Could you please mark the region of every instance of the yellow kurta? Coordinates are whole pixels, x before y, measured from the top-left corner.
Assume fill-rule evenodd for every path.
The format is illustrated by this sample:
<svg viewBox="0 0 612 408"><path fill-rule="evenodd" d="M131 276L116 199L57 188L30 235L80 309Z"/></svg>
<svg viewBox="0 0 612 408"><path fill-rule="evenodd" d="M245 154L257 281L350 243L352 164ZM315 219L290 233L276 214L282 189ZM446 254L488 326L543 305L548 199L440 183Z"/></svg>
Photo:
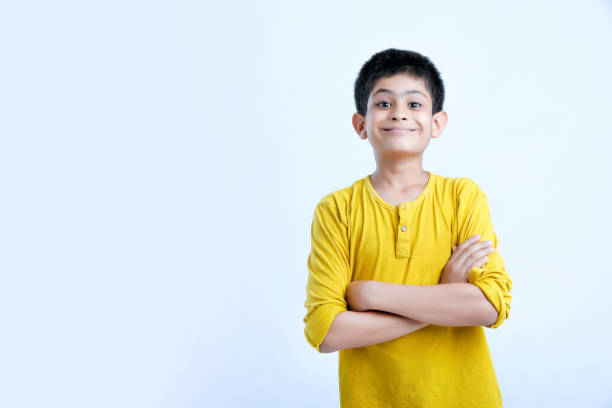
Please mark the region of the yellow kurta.
<svg viewBox="0 0 612 408"><path fill-rule="evenodd" d="M495 251L488 255L487 263L470 271L469 282L479 287L499 312L499 319L489 328L498 328L509 315L512 283L497 248L498 240L493 228L486 196L474 181L467 177L449 178L429 172L429 181L421 194L413 201L394 206L384 201L372 187L369 176L356 181L349 187L328 194L316 205L311 230L312 245L307 264L309 272L306 289L305 337L317 351L336 315L347 310L345 289L352 280L374 280L398 284L427 285L439 284L442 271L451 255L451 249L475 234L481 234L481 240L491 240ZM431 325L383 344L339 350L339 374L341 407L502 407L502 400L484 331L482 326L451 327Z"/></svg>

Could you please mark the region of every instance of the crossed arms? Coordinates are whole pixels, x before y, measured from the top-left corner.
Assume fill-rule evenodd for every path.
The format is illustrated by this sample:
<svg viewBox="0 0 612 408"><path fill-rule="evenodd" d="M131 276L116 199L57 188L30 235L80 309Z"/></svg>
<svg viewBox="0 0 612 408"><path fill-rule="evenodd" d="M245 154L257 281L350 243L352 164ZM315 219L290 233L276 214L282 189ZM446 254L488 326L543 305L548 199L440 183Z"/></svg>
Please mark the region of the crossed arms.
<svg viewBox="0 0 612 408"><path fill-rule="evenodd" d="M331 195L319 202L315 211L311 230L312 240L311 252L308 261L309 273L307 285L305 327L304 331L308 342L320 352L328 352L386 342L413 332L431 324L442 326L484 326L497 329L509 316L512 281L506 272L504 263L497 250L490 254L486 267L473 267L466 282L441 283L436 285L408 285L374 281L352 281L351 267L349 263L349 233L346 204L340 203ZM493 247L497 248L497 237L493 230L486 196L471 179L458 179L457 204L457 243L464 242L467 238L477 234L493 243Z"/></svg>
<svg viewBox="0 0 612 408"><path fill-rule="evenodd" d="M405 285L374 281L352 281L347 289L348 306L352 309L337 314L319 348L321 352L326 353L348 348L360 347L392 340L420 329L430 324L445 326L468 326L483 325L490 326L498 320L498 312L478 287L470 283L454 283L434 285Z"/></svg>

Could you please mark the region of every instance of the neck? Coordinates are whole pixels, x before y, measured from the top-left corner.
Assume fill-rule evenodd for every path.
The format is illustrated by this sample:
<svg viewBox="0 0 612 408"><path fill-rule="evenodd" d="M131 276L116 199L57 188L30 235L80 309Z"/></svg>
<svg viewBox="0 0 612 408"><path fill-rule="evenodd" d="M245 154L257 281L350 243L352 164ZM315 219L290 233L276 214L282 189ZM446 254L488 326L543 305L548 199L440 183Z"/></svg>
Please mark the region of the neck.
<svg viewBox="0 0 612 408"><path fill-rule="evenodd" d="M416 159L408 159L404 158L396 160L390 160L386 158L383 160L376 159L377 166L376 170L370 177L371 181L377 185L382 186L386 186L391 188L400 190L407 187L413 186L416 184L421 184L428 179L429 175L422 167L422 155Z"/></svg>

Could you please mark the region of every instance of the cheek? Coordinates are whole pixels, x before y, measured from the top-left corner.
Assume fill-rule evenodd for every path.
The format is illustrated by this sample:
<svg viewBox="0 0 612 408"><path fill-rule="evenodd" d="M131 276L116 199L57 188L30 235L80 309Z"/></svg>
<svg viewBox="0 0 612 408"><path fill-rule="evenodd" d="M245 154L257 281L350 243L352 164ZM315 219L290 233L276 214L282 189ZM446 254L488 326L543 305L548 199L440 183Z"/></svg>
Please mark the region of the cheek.
<svg viewBox="0 0 612 408"><path fill-rule="evenodd" d="M366 121L366 130L368 134L372 134L374 130L375 127L373 122L370 120L371 121Z"/></svg>
<svg viewBox="0 0 612 408"><path fill-rule="evenodd" d="M385 118L379 113L373 113L366 117L366 128L368 129L372 129L376 127L376 124L381 122Z"/></svg>
<svg viewBox="0 0 612 408"><path fill-rule="evenodd" d="M430 128L432 127L433 121L431 117L429 115L425 114L417 120L421 123L423 127Z"/></svg>

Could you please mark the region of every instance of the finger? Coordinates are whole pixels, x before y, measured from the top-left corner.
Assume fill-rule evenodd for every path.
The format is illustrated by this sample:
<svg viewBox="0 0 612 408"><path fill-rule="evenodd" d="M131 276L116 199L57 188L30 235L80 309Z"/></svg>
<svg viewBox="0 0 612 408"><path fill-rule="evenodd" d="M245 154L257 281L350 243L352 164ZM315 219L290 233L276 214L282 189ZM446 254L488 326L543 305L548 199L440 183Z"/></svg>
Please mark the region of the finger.
<svg viewBox="0 0 612 408"><path fill-rule="evenodd" d="M455 268L462 270L466 270L469 266L474 260L470 258L472 253L465 248L461 248L460 245L453 254L453 264Z"/></svg>
<svg viewBox="0 0 612 408"><path fill-rule="evenodd" d="M475 234L467 239L457 247L456 246L456 251L453 252L453 256L455 257L454 261L463 268L467 268L474 263L478 255L475 255L474 252L479 250L488 248L488 243L491 241L479 241L481 238L481 234ZM481 254L486 256L486 253Z"/></svg>
<svg viewBox="0 0 612 408"><path fill-rule="evenodd" d="M463 270L468 270L472 268L476 263L481 262L477 265L479 266L484 262L480 260L486 256L495 251L495 249L486 244L473 245L465 248L460 248L460 251L454 254L456 264Z"/></svg>
<svg viewBox="0 0 612 408"><path fill-rule="evenodd" d="M485 256L487 256L496 251L495 250L492 246L486 245L482 247L476 248L472 251L471 256L474 258L481 258Z"/></svg>
<svg viewBox="0 0 612 408"><path fill-rule="evenodd" d="M471 267L481 267L487 262L488 258L488 256L478 258L475 262L473 262Z"/></svg>
<svg viewBox="0 0 612 408"><path fill-rule="evenodd" d="M477 234L470 237L457 246L455 246L455 252L465 252L465 249L470 247L472 244L477 243L480 238L480 236L481 235Z"/></svg>
<svg viewBox="0 0 612 408"><path fill-rule="evenodd" d="M461 259L463 260L459 263L458 261L456 268L459 268L459 270L469 273L473 267L481 267L486 261L485 257L465 257Z"/></svg>
<svg viewBox="0 0 612 408"><path fill-rule="evenodd" d="M467 239L462 243L459 245L459 249L462 249L471 245L474 243L479 241L481 237L480 234L477 234Z"/></svg>
<svg viewBox="0 0 612 408"><path fill-rule="evenodd" d="M489 248L493 247L493 244L491 240L485 240L483 241L478 241L472 244L471 247L475 250Z"/></svg>

